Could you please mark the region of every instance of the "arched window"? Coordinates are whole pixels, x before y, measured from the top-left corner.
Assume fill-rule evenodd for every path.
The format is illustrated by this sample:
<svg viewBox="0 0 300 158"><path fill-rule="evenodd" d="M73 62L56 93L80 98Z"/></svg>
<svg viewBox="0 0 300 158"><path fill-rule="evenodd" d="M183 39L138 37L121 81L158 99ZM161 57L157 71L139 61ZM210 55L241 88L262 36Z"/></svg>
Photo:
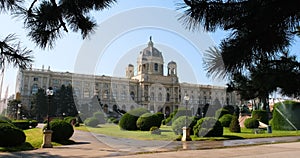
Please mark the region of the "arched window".
<svg viewBox="0 0 300 158"><path fill-rule="evenodd" d="M132 100L135 100L135 96L134 92L131 92L130 95Z"/></svg>
<svg viewBox="0 0 300 158"><path fill-rule="evenodd" d="M159 93L158 96L158 101L162 101L162 93Z"/></svg>
<svg viewBox="0 0 300 158"><path fill-rule="evenodd" d="M150 96L152 98L149 98L153 101L155 101L155 99L154 92L152 92Z"/></svg>
<svg viewBox="0 0 300 158"><path fill-rule="evenodd" d="M170 100L170 94L168 92L167 95L166 101L169 102Z"/></svg>
<svg viewBox="0 0 300 158"><path fill-rule="evenodd" d="M158 71L158 64L156 62L154 65L154 70L157 71Z"/></svg>

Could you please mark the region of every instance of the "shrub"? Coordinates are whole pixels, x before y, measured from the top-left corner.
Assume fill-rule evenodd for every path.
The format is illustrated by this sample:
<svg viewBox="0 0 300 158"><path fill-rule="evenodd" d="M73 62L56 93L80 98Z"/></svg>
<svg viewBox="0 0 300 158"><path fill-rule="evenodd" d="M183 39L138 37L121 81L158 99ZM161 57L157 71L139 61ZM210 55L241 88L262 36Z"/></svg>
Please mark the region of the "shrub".
<svg viewBox="0 0 300 158"><path fill-rule="evenodd" d="M9 123L0 123L0 146L4 147L15 146L21 145L25 142L26 138L26 136L24 132L20 129Z"/></svg>
<svg viewBox="0 0 300 158"><path fill-rule="evenodd" d="M219 109L215 112L215 118L218 119L222 117L223 115L230 114L230 113L227 109L221 108Z"/></svg>
<svg viewBox="0 0 300 158"><path fill-rule="evenodd" d="M273 118L271 123L272 129L277 130L295 130L294 126L295 127L299 130L300 128L300 114L299 116L300 110L300 104L299 102L289 101L283 101L285 102L280 102L275 104L273 112ZM288 119L290 122L290 123L287 121Z"/></svg>
<svg viewBox="0 0 300 158"><path fill-rule="evenodd" d="M268 117L268 113L264 110L256 110L252 111L252 118L255 118L261 122L266 124L270 123L267 121L269 121Z"/></svg>
<svg viewBox="0 0 300 158"><path fill-rule="evenodd" d="M52 141L57 142L58 142L62 141L67 140L73 135L74 131L73 126L69 123L63 120L55 120L50 122L50 129L53 131L52 136Z"/></svg>
<svg viewBox="0 0 300 158"><path fill-rule="evenodd" d="M186 126L185 123L186 120L186 116L182 116L178 118L172 123L172 129L174 132L174 133L178 135L178 134L182 134L183 130L182 132L182 128ZM188 117L187 122L188 127L191 123L192 123L193 119L192 117Z"/></svg>
<svg viewBox="0 0 300 158"><path fill-rule="evenodd" d="M181 107L182 108L178 108L177 111L173 116L172 120L173 122L178 118L182 116L186 116L187 115L189 117L193 116L192 115L192 113L190 109L189 108L186 112L186 109Z"/></svg>
<svg viewBox="0 0 300 158"><path fill-rule="evenodd" d="M259 124L259 121L255 118L247 118L244 123L245 127L248 128L253 129L254 128L258 128Z"/></svg>
<svg viewBox="0 0 300 158"><path fill-rule="evenodd" d="M97 127L98 123L99 125L99 120L98 119L94 117L90 117L90 118L85 119L84 124L87 126L93 127Z"/></svg>
<svg viewBox="0 0 300 158"><path fill-rule="evenodd" d="M158 127L154 126L150 128L150 133L152 134L161 135L161 131Z"/></svg>
<svg viewBox="0 0 300 158"><path fill-rule="evenodd" d="M223 135L223 128L221 124L218 120L213 117L206 117L197 121L197 123L194 127L193 129L194 131L194 135L198 136L199 137L219 137Z"/></svg>
<svg viewBox="0 0 300 158"><path fill-rule="evenodd" d="M233 116L230 114L226 114L222 116L219 120L222 126L225 127L229 127L230 124L232 120Z"/></svg>
<svg viewBox="0 0 300 158"><path fill-rule="evenodd" d="M234 113L239 114L239 107L235 105L227 105L222 108L225 109L229 111L229 114L234 115Z"/></svg>
<svg viewBox="0 0 300 158"><path fill-rule="evenodd" d="M77 121L75 120L77 120L76 117L68 116L69 117L65 117L64 120L72 125L75 125Z"/></svg>
<svg viewBox="0 0 300 158"><path fill-rule="evenodd" d="M0 116L0 121L2 122L6 122L11 123L12 122L8 117L1 115Z"/></svg>
<svg viewBox="0 0 300 158"><path fill-rule="evenodd" d="M38 121L36 120L29 120L29 124L30 128L34 128L38 125Z"/></svg>
<svg viewBox="0 0 300 158"><path fill-rule="evenodd" d="M160 119L160 121L161 123L164 119L164 114L161 112L157 112L156 114Z"/></svg>
<svg viewBox="0 0 300 158"><path fill-rule="evenodd" d="M14 120L16 121L12 121L12 122L16 127L21 129L24 130L29 129L30 124L28 120Z"/></svg>
<svg viewBox="0 0 300 158"><path fill-rule="evenodd" d="M149 111L143 108L136 108L138 109L134 109L124 114L121 118L119 122L120 129L121 128L125 130L136 130L138 129L136 125L136 123L139 117L140 116L145 113L149 112Z"/></svg>
<svg viewBox="0 0 300 158"><path fill-rule="evenodd" d="M229 130L232 132L237 133L241 133L241 130L239 122L238 117L235 113L232 117L229 127Z"/></svg>
<svg viewBox="0 0 300 158"><path fill-rule="evenodd" d="M155 126L159 128L161 124L161 118L156 114L148 113L144 113L146 114L141 115L138 119L136 123L137 128L141 130L142 131L149 131L152 126Z"/></svg>
<svg viewBox="0 0 300 158"><path fill-rule="evenodd" d="M93 115L94 118L98 119L100 125L101 124L105 124L106 122L104 113L103 113L99 111L97 113L96 111Z"/></svg>

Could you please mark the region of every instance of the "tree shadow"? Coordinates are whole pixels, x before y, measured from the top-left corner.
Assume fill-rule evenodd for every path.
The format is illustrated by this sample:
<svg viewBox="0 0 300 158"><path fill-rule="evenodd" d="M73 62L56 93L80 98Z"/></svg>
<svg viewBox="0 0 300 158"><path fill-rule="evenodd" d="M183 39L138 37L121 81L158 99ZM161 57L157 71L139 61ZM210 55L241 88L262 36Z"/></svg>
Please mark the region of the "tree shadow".
<svg viewBox="0 0 300 158"><path fill-rule="evenodd" d="M242 139L240 140L245 139L245 138L239 136L227 135L223 135L223 137L229 140L235 140Z"/></svg>

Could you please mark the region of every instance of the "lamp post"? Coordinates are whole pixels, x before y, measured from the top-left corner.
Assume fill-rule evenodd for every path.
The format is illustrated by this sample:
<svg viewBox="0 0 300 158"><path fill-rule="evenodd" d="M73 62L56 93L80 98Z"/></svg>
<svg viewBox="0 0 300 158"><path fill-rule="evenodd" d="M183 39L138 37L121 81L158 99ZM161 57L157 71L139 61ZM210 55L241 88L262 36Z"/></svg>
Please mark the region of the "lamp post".
<svg viewBox="0 0 300 158"><path fill-rule="evenodd" d="M17 113L17 120L19 120L21 115L21 109L22 105L20 104L16 105L18 106Z"/></svg>
<svg viewBox="0 0 300 158"><path fill-rule="evenodd" d="M190 99L188 95L186 94L185 93L184 99L186 107L185 112L186 117L185 118L185 127L181 128L183 129L183 132L182 141L186 141L191 139L190 138L189 128L187 124L188 120L188 116L187 111L188 103Z"/></svg>
<svg viewBox="0 0 300 158"><path fill-rule="evenodd" d="M46 128L43 132L44 136L43 137L43 141L42 148L52 148L51 140L52 138L52 132L54 131L50 130L50 119L49 115L50 109L50 102L53 95L53 91L52 87L50 87L46 90L46 94L48 97L48 102L47 117L47 124Z"/></svg>

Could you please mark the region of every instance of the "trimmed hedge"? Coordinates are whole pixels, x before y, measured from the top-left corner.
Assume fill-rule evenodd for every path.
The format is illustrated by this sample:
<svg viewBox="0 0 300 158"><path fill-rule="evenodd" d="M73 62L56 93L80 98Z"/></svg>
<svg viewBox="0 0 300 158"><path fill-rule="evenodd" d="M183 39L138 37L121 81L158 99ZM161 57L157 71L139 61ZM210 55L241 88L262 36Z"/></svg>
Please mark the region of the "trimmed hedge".
<svg viewBox="0 0 300 158"><path fill-rule="evenodd" d="M22 129L23 130L29 129L30 124L28 120L15 120L11 122L13 123L12 124L18 128Z"/></svg>
<svg viewBox="0 0 300 158"><path fill-rule="evenodd" d="M266 124L270 124L269 123L268 113L264 110L256 110L252 111L252 118L255 118L261 122Z"/></svg>
<svg viewBox="0 0 300 158"><path fill-rule="evenodd" d="M97 119L98 119L100 125L101 124L105 124L106 122L104 113L103 113L99 111L94 113L93 112L93 117Z"/></svg>
<svg viewBox="0 0 300 158"><path fill-rule="evenodd" d="M198 136L199 137L219 137L223 135L223 127L219 121L213 117L204 117L206 118L201 118L201 119L196 122L198 123L194 126L193 131L194 129L194 135Z"/></svg>
<svg viewBox="0 0 300 158"><path fill-rule="evenodd" d="M68 116L69 117L65 117L64 120L72 125L75 125L76 123L76 119L77 121L76 117Z"/></svg>
<svg viewBox="0 0 300 158"><path fill-rule="evenodd" d="M215 117L216 119L220 119L223 115L230 114L230 113L227 109L221 108L219 109L215 112Z"/></svg>
<svg viewBox="0 0 300 158"><path fill-rule="evenodd" d="M219 120L222 126L225 127L229 127L233 117L234 116L230 114L226 114L222 116Z"/></svg>
<svg viewBox="0 0 300 158"><path fill-rule="evenodd" d="M141 115L138 119L136 123L137 128L141 130L142 131L149 131L152 126L155 126L159 128L161 125L161 118L156 114L148 113L144 113L146 114Z"/></svg>
<svg viewBox="0 0 300 158"><path fill-rule="evenodd" d="M232 117L231 122L229 126L229 130L232 132L237 133L241 133L241 128L239 122L238 117L235 113Z"/></svg>
<svg viewBox="0 0 300 158"><path fill-rule="evenodd" d="M289 101L286 101L282 102L276 103L273 109L273 117L271 123L272 129L277 130L295 130L291 124L285 119L288 119L299 131L300 127L300 114L299 116L300 110L300 104L299 102ZM277 111L278 109L281 113L281 114ZM283 115L283 116L281 115L282 113Z"/></svg>
<svg viewBox="0 0 300 158"><path fill-rule="evenodd" d="M74 131L73 126L69 123L63 120L55 120L50 122L50 129L53 131L52 136L52 141L57 142L58 142L62 141L67 140L73 135Z"/></svg>
<svg viewBox="0 0 300 158"><path fill-rule="evenodd" d="M84 124L87 126L93 127L97 127L98 123L99 125L99 120L98 119L94 117L90 117L90 118L85 119Z"/></svg>
<svg viewBox="0 0 300 158"><path fill-rule="evenodd" d="M192 111L189 109L186 110L185 108L181 107L179 108L178 108L176 113L174 114L172 118L172 122L173 122L178 118L182 116L186 116L187 115L189 117L193 116L192 115Z"/></svg>
<svg viewBox="0 0 300 158"><path fill-rule="evenodd" d="M0 123L0 146L4 147L17 146L21 145L25 142L26 138L26 136L24 132L20 129L16 127L12 124L8 123Z"/></svg>
<svg viewBox="0 0 300 158"><path fill-rule="evenodd" d="M38 121L36 120L29 120L29 124L30 128L34 128L38 125Z"/></svg>
<svg viewBox="0 0 300 158"><path fill-rule="evenodd" d="M186 126L185 125L186 116L181 116L175 120L172 124L172 129L176 135L183 134L183 132L182 128ZM187 120L187 126L188 126L192 123L193 119L192 117L188 117Z"/></svg>
<svg viewBox="0 0 300 158"><path fill-rule="evenodd" d="M259 126L259 121L255 118L247 118L244 123L245 127L251 129L260 127Z"/></svg>
<svg viewBox="0 0 300 158"><path fill-rule="evenodd" d="M146 109L144 108L136 108L138 109L134 109L124 114L121 118L119 122L119 124L120 128L121 128L125 130L137 130L138 128L136 124L137 121L139 117L145 113L146 113L150 112Z"/></svg>

